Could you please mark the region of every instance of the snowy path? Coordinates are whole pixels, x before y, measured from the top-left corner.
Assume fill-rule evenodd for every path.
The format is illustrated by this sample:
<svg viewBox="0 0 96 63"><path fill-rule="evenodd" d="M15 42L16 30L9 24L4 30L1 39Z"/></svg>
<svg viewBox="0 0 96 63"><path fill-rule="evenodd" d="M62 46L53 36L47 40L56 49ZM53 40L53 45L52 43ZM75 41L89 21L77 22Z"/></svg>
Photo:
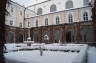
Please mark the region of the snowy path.
<svg viewBox="0 0 96 63"><path fill-rule="evenodd" d="M67 52L51 52L51 51L44 51L43 56L40 56L39 51L20 51L20 52L11 52L11 53L7 53L5 54L6 60L7 62L6 63L9 63L8 60L12 60L12 61L10 61L10 63L72 63L74 59L76 58L77 55L79 54L76 52L75 53L69 52L68 54ZM15 62L14 62L15 61ZM17 61L17 62L16 61Z"/></svg>
<svg viewBox="0 0 96 63"><path fill-rule="evenodd" d="M96 47L89 47L88 54L88 63L96 63Z"/></svg>
<svg viewBox="0 0 96 63"><path fill-rule="evenodd" d="M6 63L86 63L86 57L88 61L88 63L96 63L95 57L96 59L96 55L95 51L96 53L96 48L92 47L90 47L86 44L65 44L61 46L59 45L61 44L43 44L45 45L40 44L31 44L33 45L29 47L27 46L25 45L27 44L6 44L8 53L6 53L4 54L6 59ZM39 50L40 45L44 46L43 47L43 49L47 50L43 52L43 56L40 56L40 52ZM38 48L38 50L32 50L36 48L37 48ZM33 49L31 50L29 52L29 49ZM13 52L14 50L18 50L14 52ZM23 51L21 50L24 49ZM88 52L88 56L87 54ZM78 51L80 52L77 52Z"/></svg>

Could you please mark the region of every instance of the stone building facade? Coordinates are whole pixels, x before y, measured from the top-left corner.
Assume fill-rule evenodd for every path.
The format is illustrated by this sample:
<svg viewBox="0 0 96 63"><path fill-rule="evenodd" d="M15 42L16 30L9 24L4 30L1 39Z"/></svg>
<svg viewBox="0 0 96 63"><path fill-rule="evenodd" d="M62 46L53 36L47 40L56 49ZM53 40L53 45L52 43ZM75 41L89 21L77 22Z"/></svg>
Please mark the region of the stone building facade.
<svg viewBox="0 0 96 63"><path fill-rule="evenodd" d="M12 42L17 43L23 42L23 39L24 35L23 37L24 33L24 27L25 27L24 23L24 19L27 18L34 16L35 14L32 10L28 9L23 6L22 6L15 2L11 1L9 1L11 2L6 4L6 8L8 12L7 14L6 12L6 22L5 20L6 27L5 25L6 28L5 37L6 35L5 40L6 38L6 43L14 43Z"/></svg>
<svg viewBox="0 0 96 63"><path fill-rule="evenodd" d="M31 9L37 12L37 15L33 17L29 18L26 19L26 23L30 22L31 32L31 39L36 42L53 43L59 43L57 42L66 43L87 43L96 41L94 39L94 35L92 20L92 1L90 0L81 0L77 2L77 0L64 0L64 1L62 0L58 1L52 0L50 1L46 1L38 4L32 5L30 9ZM26 29L28 26L29 25L26 25ZM74 6L77 4L78 4L78 6ZM60 3L60 5L57 4ZM47 12L44 12L45 11Z"/></svg>
<svg viewBox="0 0 96 63"><path fill-rule="evenodd" d="M8 28L5 30L9 31L10 29L9 35L13 34L12 38L7 37L6 39L10 38L8 39L10 40L5 42L14 42L18 43L26 41L28 37L28 33L29 29L30 31L31 40L36 42L37 43L60 43L58 42L65 43L87 43L91 42L91 43L95 42L94 35L94 30L92 18L92 10L93 0L56 0L58 1L54 0L46 0L46 1L29 6L32 11L35 11L31 13L28 13L32 15L29 17L28 18L28 14L25 13L26 16L27 14L27 16L25 20L23 20L23 27L9 26L5 26ZM12 33L13 31L14 33L14 34ZM8 36L7 33L6 35Z"/></svg>

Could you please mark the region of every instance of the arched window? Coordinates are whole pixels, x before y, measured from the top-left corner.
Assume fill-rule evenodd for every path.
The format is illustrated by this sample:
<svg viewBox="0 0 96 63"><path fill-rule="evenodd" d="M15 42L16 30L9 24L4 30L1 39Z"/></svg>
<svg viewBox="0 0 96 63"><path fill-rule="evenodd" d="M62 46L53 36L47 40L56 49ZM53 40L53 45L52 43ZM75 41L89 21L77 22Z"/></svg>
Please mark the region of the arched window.
<svg viewBox="0 0 96 63"><path fill-rule="evenodd" d="M39 8L37 11L37 15L43 14L42 13L42 8Z"/></svg>
<svg viewBox="0 0 96 63"><path fill-rule="evenodd" d="M65 5L66 6L66 10L67 9L73 8L73 1L69 0L68 0Z"/></svg>
<svg viewBox="0 0 96 63"><path fill-rule="evenodd" d="M86 5L87 5L89 1L90 0L83 0L85 6Z"/></svg>
<svg viewBox="0 0 96 63"><path fill-rule="evenodd" d="M53 12L57 10L56 5L54 3L52 6L51 4L50 11L51 12Z"/></svg>
<svg viewBox="0 0 96 63"><path fill-rule="evenodd" d="M36 20L36 27L38 27L38 20Z"/></svg>
<svg viewBox="0 0 96 63"><path fill-rule="evenodd" d="M83 20L86 21L88 21L88 13L86 12L84 12L83 16Z"/></svg>
<svg viewBox="0 0 96 63"><path fill-rule="evenodd" d="M48 23L48 18L46 18L45 20L45 24L47 27Z"/></svg>
<svg viewBox="0 0 96 63"><path fill-rule="evenodd" d="M59 16L57 16L56 19L56 24L59 24Z"/></svg>
<svg viewBox="0 0 96 63"><path fill-rule="evenodd" d="M73 17L71 13L70 15L69 13L68 18L69 23L72 23L73 21Z"/></svg>

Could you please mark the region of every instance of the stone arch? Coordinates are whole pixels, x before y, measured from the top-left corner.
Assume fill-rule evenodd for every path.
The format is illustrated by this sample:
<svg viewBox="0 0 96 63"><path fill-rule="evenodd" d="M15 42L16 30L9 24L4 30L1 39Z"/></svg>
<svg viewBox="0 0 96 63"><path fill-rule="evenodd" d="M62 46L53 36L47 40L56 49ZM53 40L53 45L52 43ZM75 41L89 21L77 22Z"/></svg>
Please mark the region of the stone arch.
<svg viewBox="0 0 96 63"><path fill-rule="evenodd" d="M55 43L58 43L60 39L61 42L62 38L62 32L60 30L56 30L54 34L54 37Z"/></svg>
<svg viewBox="0 0 96 63"><path fill-rule="evenodd" d="M50 32L49 31L45 31L43 34L43 35L42 39L44 43L49 43L50 39Z"/></svg>
<svg viewBox="0 0 96 63"><path fill-rule="evenodd" d="M39 40L38 31L34 31L33 34L33 40L36 42L40 41Z"/></svg>
<svg viewBox="0 0 96 63"><path fill-rule="evenodd" d="M14 41L14 33L10 31L8 32L7 33L7 38L6 42L9 43L15 42Z"/></svg>

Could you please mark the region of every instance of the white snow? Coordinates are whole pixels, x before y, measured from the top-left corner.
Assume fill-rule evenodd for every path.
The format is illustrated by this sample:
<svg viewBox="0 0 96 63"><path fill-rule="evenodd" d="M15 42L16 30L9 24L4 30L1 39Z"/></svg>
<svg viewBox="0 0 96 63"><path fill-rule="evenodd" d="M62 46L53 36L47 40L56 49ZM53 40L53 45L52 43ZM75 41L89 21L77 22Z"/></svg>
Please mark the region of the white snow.
<svg viewBox="0 0 96 63"><path fill-rule="evenodd" d="M55 44L57 43L51 44L43 44L35 43L30 46L27 46L27 44L5 44L5 45L7 48L8 53L6 53L4 54L7 62L5 63L86 63L87 60L87 63L96 63L96 59L95 61L96 55L96 48L94 47L89 47L88 45L84 44L61 44L63 45L59 44ZM43 52L43 56L40 56L40 52L39 48L41 45L43 49L47 49L44 51ZM36 48L39 50L33 50L27 51L29 50L20 51L18 50L23 49L34 49ZM69 50L68 52L64 52L63 50ZM12 51L17 50L19 51L14 52ZM50 51L52 50L58 50L56 51ZM80 51L79 53L76 51ZM71 52L74 51L76 52Z"/></svg>
<svg viewBox="0 0 96 63"><path fill-rule="evenodd" d="M64 52L57 52L45 51L43 52L43 56L40 56L40 52L38 51L18 51L20 52L16 52L6 53L5 55L6 59L12 60L20 62L29 63L64 63L64 62L68 63L72 63L73 60L74 62L74 60L78 54L79 53L74 52L76 53L68 52L70 53ZM6 63L8 63L7 61Z"/></svg>
<svg viewBox="0 0 96 63"><path fill-rule="evenodd" d="M96 47L89 47L88 54L88 63L96 63Z"/></svg>

